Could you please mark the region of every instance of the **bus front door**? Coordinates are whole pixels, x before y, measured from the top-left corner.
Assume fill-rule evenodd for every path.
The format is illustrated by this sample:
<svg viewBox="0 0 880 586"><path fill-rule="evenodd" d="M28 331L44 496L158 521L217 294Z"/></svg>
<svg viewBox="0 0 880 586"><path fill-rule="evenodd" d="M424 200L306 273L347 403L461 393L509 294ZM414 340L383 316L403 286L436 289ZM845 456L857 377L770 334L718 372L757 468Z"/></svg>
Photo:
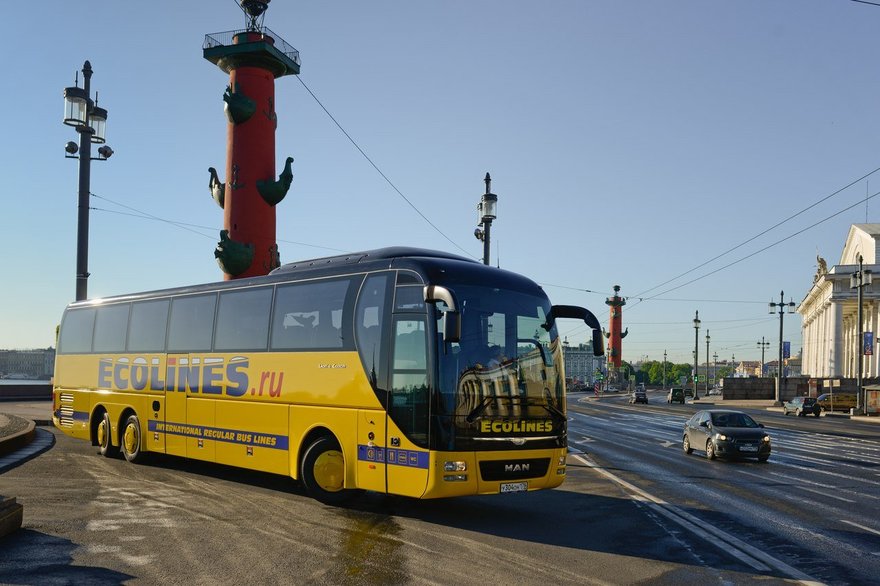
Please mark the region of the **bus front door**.
<svg viewBox="0 0 880 586"><path fill-rule="evenodd" d="M420 498L426 490L429 472L428 431L428 384L426 335L426 322L423 316L394 316L394 344L392 356L391 383L387 403L388 420L387 425L386 455L387 489L389 493Z"/></svg>

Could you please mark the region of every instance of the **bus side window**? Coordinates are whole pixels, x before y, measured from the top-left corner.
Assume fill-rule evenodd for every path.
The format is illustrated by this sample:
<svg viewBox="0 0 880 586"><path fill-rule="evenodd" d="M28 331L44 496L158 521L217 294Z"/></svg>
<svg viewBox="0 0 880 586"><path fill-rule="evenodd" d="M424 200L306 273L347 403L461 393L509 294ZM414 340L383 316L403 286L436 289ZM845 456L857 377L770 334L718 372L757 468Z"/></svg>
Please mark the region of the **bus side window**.
<svg viewBox="0 0 880 586"><path fill-rule="evenodd" d="M127 348L129 352L163 352L165 348L165 342L170 300L166 299L143 301L132 303Z"/></svg>
<svg viewBox="0 0 880 586"><path fill-rule="evenodd" d="M69 309L64 316L60 332L59 345L59 352L64 354L77 353L91 353L93 332L96 312L95 307Z"/></svg>
<svg viewBox="0 0 880 586"><path fill-rule="evenodd" d="M387 388L387 353L384 341L384 323L388 321L390 309L389 304L390 278L389 274L370 275L364 282L358 297L355 313L355 332L358 351L365 370L374 389ZM385 397L380 397L383 402Z"/></svg>
<svg viewBox="0 0 880 586"><path fill-rule="evenodd" d="M171 305L171 314L167 345L170 352L182 352L211 351L214 326L214 316L217 297L215 293L204 295L196 295L173 298Z"/></svg>
<svg viewBox="0 0 880 586"><path fill-rule="evenodd" d="M126 345L126 333L128 329L129 313L130 304L126 303L98 307L94 331L93 352L112 352L117 353L124 352Z"/></svg>
<svg viewBox="0 0 880 586"><path fill-rule="evenodd" d="M352 279L346 278L277 286L271 340L271 349L278 350L342 349L348 345L342 334L342 313L349 295Z"/></svg>

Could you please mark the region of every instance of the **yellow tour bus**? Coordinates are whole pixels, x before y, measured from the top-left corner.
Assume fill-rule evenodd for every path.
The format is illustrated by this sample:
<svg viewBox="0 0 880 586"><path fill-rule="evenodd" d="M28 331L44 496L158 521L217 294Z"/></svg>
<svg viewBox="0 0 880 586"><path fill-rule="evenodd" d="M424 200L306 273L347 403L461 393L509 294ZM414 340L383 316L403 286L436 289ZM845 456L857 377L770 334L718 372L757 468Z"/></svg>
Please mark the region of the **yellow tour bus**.
<svg viewBox="0 0 880 586"><path fill-rule="evenodd" d="M523 276L455 255L415 248L393 247L284 265L265 276L77 302L66 307L60 327L53 391L53 422L63 433L92 442L103 456L121 454L132 463L151 453L166 454L291 476L318 500L332 505L362 490L425 498L527 491L557 487L563 482L566 468L567 430L563 356L556 326L557 318L582 319L592 330L594 348L602 352L600 324L589 310L575 306L552 306L542 288Z"/></svg>

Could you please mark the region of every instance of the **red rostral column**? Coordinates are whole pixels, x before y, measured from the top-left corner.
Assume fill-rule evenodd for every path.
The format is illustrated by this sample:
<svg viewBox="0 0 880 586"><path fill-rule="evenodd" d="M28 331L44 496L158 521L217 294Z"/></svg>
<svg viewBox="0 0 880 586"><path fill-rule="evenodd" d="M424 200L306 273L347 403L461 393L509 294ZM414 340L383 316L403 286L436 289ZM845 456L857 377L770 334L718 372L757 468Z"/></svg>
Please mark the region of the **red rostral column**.
<svg viewBox="0 0 880 586"><path fill-rule="evenodd" d="M249 19L247 29L206 35L203 51L204 57L229 74L229 83L223 96L225 110L228 122L226 167L226 181L221 181L214 168L210 168L209 186L214 200L224 209L224 229L214 254L227 280L267 274L281 264L276 239L276 218L275 207L287 193L292 179L292 157L287 157L284 170L276 180L275 173L275 133L277 124L274 89L274 78L300 73L299 53L262 24L262 18L270 0L240 0L241 7Z"/></svg>
<svg viewBox="0 0 880 586"><path fill-rule="evenodd" d="M622 340L627 334L628 330L622 333L622 307L626 304L626 300L618 295L620 288L619 284L613 287L615 293L613 297L606 298L606 303L610 308L610 332L606 332L606 337L609 338L609 347L608 360L616 368L620 368L622 357Z"/></svg>

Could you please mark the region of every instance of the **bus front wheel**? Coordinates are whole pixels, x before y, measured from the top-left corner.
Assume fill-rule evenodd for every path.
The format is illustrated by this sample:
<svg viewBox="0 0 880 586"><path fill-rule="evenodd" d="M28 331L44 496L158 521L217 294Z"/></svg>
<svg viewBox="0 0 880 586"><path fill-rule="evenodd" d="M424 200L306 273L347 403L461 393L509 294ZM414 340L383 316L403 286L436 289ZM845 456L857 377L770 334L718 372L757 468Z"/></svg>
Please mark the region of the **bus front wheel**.
<svg viewBox="0 0 880 586"><path fill-rule="evenodd" d="M99 448L99 452L102 456L111 457L115 455L117 449L112 442L112 430L110 417L108 413L104 411L102 419L97 426L96 437Z"/></svg>
<svg viewBox="0 0 880 586"><path fill-rule="evenodd" d="M328 436L324 436L319 438L309 446L305 452L302 463L302 481L310 496L323 503L332 505L339 504L349 499L354 491L344 489L344 478L345 466L344 459L340 446L334 438Z"/></svg>
<svg viewBox="0 0 880 586"><path fill-rule="evenodd" d="M143 459L142 446L141 427L137 415L130 415L125 422L121 436L121 445L123 454L128 462L135 463Z"/></svg>

